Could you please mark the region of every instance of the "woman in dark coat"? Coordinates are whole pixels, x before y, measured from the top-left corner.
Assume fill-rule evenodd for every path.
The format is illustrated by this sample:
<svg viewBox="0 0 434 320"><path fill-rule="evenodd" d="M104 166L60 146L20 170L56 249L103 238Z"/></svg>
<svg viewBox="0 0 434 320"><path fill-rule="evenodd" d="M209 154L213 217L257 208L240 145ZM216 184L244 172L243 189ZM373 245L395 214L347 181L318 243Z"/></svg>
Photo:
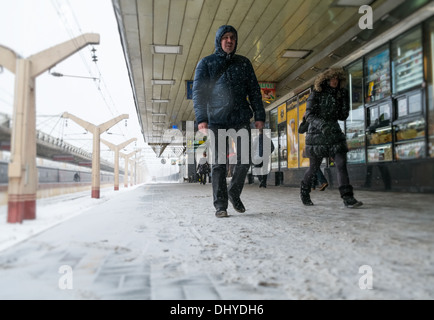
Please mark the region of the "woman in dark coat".
<svg viewBox="0 0 434 320"><path fill-rule="evenodd" d="M314 90L308 99L305 116L306 120L309 124L308 131L306 134L306 145L305 149L306 155L310 160L310 167L305 173L304 177L301 183L300 195L304 205L313 205L310 198L311 182L314 175L320 167L324 157L330 157L334 158L337 170L337 175L340 194L346 207L353 208L361 206L362 202L357 201L354 197L353 188L350 183L347 168L347 155L348 149L345 136L340 127L338 121L345 121L349 115L349 100L348 91L344 88L345 74L342 69L329 69L317 77L314 84Z"/></svg>

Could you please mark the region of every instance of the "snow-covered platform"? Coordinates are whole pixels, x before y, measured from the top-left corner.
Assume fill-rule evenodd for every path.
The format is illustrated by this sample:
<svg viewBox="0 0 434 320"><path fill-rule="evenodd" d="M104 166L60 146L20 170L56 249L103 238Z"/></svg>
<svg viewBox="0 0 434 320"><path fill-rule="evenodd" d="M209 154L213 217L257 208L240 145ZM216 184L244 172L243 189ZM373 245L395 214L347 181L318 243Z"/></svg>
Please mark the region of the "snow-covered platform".
<svg viewBox="0 0 434 320"><path fill-rule="evenodd" d="M300 203L299 189L275 186L260 190L257 184L246 185L242 196L247 212L240 214L229 207L229 218L219 219L214 216L210 184L184 184L151 184L122 189L118 191L101 190L101 199L91 199L89 192L38 200L36 221L27 220L20 224L6 224L6 207L0 207L0 299L75 299L82 300L105 299L199 300L365 299L434 299L434 214L432 194L410 194L381 192L355 191L356 198L365 204L359 209L344 208L337 190L313 191L311 195L315 206L307 208Z"/></svg>

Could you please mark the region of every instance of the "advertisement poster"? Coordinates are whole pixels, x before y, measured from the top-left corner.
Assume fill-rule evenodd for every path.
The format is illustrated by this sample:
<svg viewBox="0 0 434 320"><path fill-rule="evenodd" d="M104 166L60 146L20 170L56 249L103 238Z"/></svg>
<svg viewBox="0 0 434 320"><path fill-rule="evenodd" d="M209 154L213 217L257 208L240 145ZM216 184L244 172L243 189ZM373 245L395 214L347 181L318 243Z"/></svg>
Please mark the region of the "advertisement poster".
<svg viewBox="0 0 434 320"><path fill-rule="evenodd" d="M278 139L279 161L279 168L286 168L287 166L287 154L288 156L287 149L286 126L286 102L278 107Z"/></svg>
<svg viewBox="0 0 434 320"><path fill-rule="evenodd" d="M285 122L278 125L278 142L279 158L280 168L287 168L287 164L288 154L287 145L286 122Z"/></svg>
<svg viewBox="0 0 434 320"><path fill-rule="evenodd" d="M309 167L310 162L309 158L304 157L304 153L305 143L306 134L300 134L299 137L299 145L300 163L300 167ZM306 110L306 102L310 95L311 91L310 89L306 91L299 95L299 123L301 123Z"/></svg>
<svg viewBox="0 0 434 320"><path fill-rule="evenodd" d="M365 69L367 75L366 80L367 87L366 94L366 102L371 103L382 99L390 95L390 80L389 49L385 49L385 50L379 53L374 56L369 57L366 62L366 71Z"/></svg>
<svg viewBox="0 0 434 320"><path fill-rule="evenodd" d="M277 127L278 120L278 116L277 109L274 109L274 110L270 112L270 121L271 137L274 145L278 147L278 125ZM271 158L271 168L273 169L277 169L279 168L278 157L278 148L275 148L275 151L272 153Z"/></svg>
<svg viewBox="0 0 434 320"><path fill-rule="evenodd" d="M268 102L271 103L275 101L276 93L276 83L270 82L259 82L260 87L262 95L262 99L264 102Z"/></svg>
<svg viewBox="0 0 434 320"><path fill-rule="evenodd" d="M298 168L298 123L297 118L298 120L297 111L297 99L294 99L287 105L291 108L287 110L287 128L288 150L288 168Z"/></svg>
<svg viewBox="0 0 434 320"><path fill-rule="evenodd" d="M286 102L278 107L278 124L280 124L284 122L286 122Z"/></svg>

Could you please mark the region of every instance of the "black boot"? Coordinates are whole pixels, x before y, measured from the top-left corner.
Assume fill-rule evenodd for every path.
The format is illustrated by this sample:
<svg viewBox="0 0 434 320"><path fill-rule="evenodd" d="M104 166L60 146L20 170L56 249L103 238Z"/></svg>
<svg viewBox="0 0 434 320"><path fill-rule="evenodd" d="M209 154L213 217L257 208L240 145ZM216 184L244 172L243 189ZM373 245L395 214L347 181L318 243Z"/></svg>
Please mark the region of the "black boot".
<svg viewBox="0 0 434 320"><path fill-rule="evenodd" d="M301 184L300 193L300 197L304 205L308 206L312 206L314 205L310 198L310 193L311 189L309 185L305 185L302 180Z"/></svg>
<svg viewBox="0 0 434 320"><path fill-rule="evenodd" d="M345 206L349 208L356 208L362 206L363 204L362 202L358 201L354 198L353 189L354 188L350 185L345 185L339 187L340 194Z"/></svg>

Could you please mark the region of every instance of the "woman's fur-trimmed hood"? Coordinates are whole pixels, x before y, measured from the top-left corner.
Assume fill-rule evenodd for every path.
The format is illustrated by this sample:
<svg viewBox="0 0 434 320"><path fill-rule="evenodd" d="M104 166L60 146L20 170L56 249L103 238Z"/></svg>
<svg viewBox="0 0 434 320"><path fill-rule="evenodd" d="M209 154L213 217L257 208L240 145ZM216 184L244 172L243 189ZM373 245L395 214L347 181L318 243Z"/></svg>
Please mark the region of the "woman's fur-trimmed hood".
<svg viewBox="0 0 434 320"><path fill-rule="evenodd" d="M324 86L327 85L327 81L335 77L339 78L339 88L344 88L345 86L346 78L346 74L342 68L333 68L325 71L319 75L316 79L314 83L314 89L319 92L321 92Z"/></svg>

